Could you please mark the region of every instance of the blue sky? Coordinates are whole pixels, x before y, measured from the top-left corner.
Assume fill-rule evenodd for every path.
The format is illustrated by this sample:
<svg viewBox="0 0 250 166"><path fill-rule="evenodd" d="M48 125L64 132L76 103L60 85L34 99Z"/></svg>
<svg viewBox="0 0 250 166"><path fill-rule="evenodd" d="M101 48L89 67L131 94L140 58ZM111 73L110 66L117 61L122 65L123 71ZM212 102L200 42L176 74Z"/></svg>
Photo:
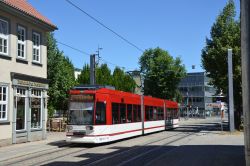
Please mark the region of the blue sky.
<svg viewBox="0 0 250 166"><path fill-rule="evenodd" d="M174 57L180 56L188 72L204 71L201 67L201 51L205 44L205 38L210 36L210 29L218 15L226 4L228 0L135 0L108 0L104 1L98 0L70 0L74 3L113 30L118 33L143 50L145 49L159 47L168 51ZM112 69L117 65L124 68L127 71L139 68L138 60L142 53L119 38L106 29L101 26L72 6L64 0L28 0L37 10L47 17L59 28L55 33L55 38L59 41L70 45L87 53L92 54L96 52L98 45L103 48L100 52L100 56L108 62L108 66ZM59 44L59 47L71 60L76 68L82 68L83 64L89 63L89 56L83 54ZM239 15L240 4L239 0L235 0L237 15ZM190 68L193 64L197 67L194 69Z"/></svg>

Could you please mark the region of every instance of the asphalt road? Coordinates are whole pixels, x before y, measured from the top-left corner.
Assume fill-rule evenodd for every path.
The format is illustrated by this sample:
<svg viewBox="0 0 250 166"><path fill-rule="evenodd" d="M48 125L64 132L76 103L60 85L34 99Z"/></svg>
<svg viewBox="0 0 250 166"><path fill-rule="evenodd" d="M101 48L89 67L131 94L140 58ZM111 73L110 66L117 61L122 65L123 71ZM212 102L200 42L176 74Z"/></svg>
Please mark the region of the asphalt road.
<svg viewBox="0 0 250 166"><path fill-rule="evenodd" d="M39 151L35 153L21 156L0 162L0 165L47 165L51 166L62 165L101 165L106 166L115 165L119 166L136 165L151 165L155 166L159 165L178 166L188 165L195 166L224 166L245 166L244 155L243 137L242 133L238 133L230 134L226 132L220 132L220 126L217 120L210 120L196 121L195 120L182 123L180 127L174 130L169 131L165 131L129 139L102 145L76 144L67 144L61 147L57 147Z"/></svg>

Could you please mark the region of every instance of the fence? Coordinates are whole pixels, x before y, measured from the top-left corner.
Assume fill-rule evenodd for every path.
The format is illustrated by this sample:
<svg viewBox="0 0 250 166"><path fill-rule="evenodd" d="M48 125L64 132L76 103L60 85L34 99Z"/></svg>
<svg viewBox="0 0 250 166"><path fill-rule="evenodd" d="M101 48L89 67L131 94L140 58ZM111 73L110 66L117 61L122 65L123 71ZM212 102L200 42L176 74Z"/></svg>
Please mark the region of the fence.
<svg viewBox="0 0 250 166"><path fill-rule="evenodd" d="M50 131L62 132L66 131L66 127L67 123L66 122L66 118L49 118L47 121L47 131L51 132Z"/></svg>

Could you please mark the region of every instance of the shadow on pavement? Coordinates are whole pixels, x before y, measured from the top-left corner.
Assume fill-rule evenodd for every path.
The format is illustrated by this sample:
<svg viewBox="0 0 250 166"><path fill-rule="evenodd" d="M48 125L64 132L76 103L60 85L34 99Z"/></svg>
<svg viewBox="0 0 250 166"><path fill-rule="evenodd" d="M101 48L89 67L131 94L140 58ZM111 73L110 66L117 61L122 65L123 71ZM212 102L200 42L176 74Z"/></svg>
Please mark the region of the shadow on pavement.
<svg viewBox="0 0 250 166"><path fill-rule="evenodd" d="M192 132L209 131L221 131L221 130L225 131L229 131L229 128L228 123L224 122L224 124L223 122L221 127L221 123L203 123L195 124L181 125L174 130L172 131L185 132Z"/></svg>
<svg viewBox="0 0 250 166"><path fill-rule="evenodd" d="M52 166L63 165L85 165L89 164L94 165L101 165L105 166L122 164L123 165L148 165L159 166L163 165L174 166L223 166L245 166L244 151L244 146L220 145L194 145L172 146L158 146L136 146L128 148L129 147L112 147L111 149L107 149L111 151L110 153L95 152L97 153L88 153L80 155L72 156L73 160L76 159L75 161L58 161L52 162L46 165Z"/></svg>

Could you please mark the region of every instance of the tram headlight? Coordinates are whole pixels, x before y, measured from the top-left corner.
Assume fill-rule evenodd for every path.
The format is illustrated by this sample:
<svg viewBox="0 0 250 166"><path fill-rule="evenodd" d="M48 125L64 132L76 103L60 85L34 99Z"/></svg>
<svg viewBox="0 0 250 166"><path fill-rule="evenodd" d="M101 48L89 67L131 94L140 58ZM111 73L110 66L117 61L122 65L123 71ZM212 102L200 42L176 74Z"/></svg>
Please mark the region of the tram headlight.
<svg viewBox="0 0 250 166"><path fill-rule="evenodd" d="M68 132L72 130L74 128L71 126L67 126L67 128Z"/></svg>

